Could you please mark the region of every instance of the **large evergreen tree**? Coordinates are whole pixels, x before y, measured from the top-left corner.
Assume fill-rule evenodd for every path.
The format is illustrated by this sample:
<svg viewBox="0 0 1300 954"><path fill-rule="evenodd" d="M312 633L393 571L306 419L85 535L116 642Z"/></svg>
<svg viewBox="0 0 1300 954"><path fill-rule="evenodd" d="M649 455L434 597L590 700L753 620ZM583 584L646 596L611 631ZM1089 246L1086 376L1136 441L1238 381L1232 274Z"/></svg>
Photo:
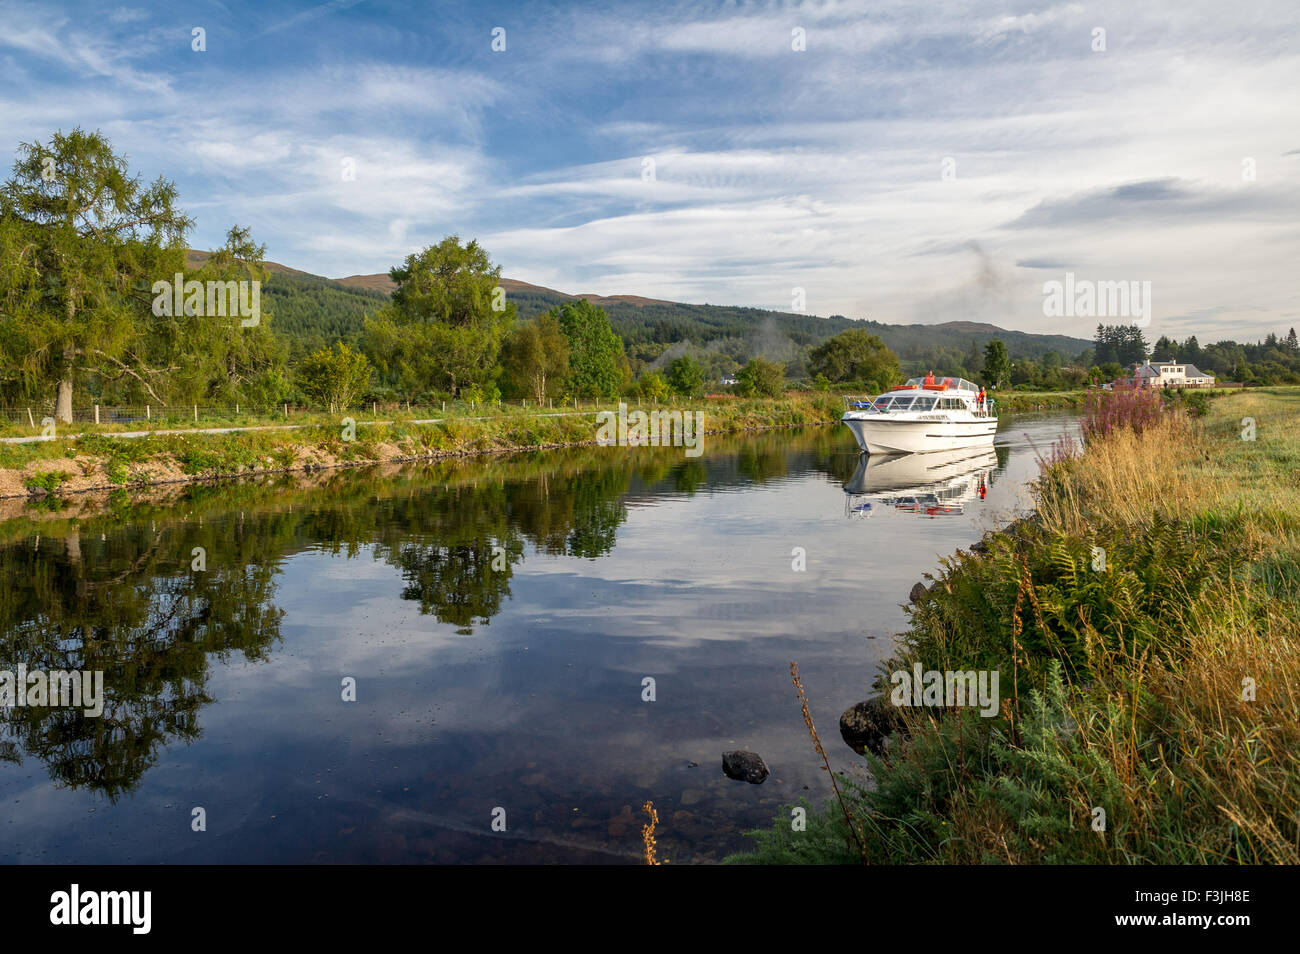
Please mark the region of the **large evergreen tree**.
<svg viewBox="0 0 1300 954"><path fill-rule="evenodd" d="M986 346L985 350L983 374L986 383L990 386L996 388L1009 381L1011 376L1011 361L1005 345L1000 339L993 339Z"/></svg>
<svg viewBox="0 0 1300 954"><path fill-rule="evenodd" d="M14 275L19 289L6 292L0 344L19 368L26 389L53 397L57 421L71 422L75 389L91 375L132 378L161 404L160 385L171 368L149 365L147 350L158 342L150 291L152 283L184 270L185 235L193 222L176 208L177 189L162 177L146 187L102 135L75 129L67 134L56 132L48 143L22 143L11 176L0 194L0 218L6 243L22 246ZM34 289L28 282L38 274L40 283Z"/></svg>

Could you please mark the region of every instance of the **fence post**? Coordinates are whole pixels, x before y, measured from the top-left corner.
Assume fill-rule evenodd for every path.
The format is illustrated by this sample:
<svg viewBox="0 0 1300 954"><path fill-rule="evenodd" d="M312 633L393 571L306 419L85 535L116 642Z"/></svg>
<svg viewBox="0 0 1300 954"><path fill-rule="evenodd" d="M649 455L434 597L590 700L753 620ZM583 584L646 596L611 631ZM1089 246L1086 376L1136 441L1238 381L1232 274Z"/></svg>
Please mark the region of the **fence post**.
<svg viewBox="0 0 1300 954"><path fill-rule="evenodd" d="M285 403L284 406L284 414L286 421L288 418L288 412L287 403Z"/></svg>
<svg viewBox="0 0 1300 954"><path fill-rule="evenodd" d="M377 402L372 402L372 416L377 416Z"/></svg>
<svg viewBox="0 0 1300 954"><path fill-rule="evenodd" d="M151 409L150 405L146 405L146 419L151 421Z"/></svg>
<svg viewBox="0 0 1300 954"><path fill-rule="evenodd" d="M198 420L197 408L197 404L193 405L194 410L193 413L194 421L197 422Z"/></svg>
<svg viewBox="0 0 1300 954"><path fill-rule="evenodd" d="M34 422L34 418L30 406L27 410L30 425L34 428L35 426Z"/></svg>
<svg viewBox="0 0 1300 954"><path fill-rule="evenodd" d="M442 400L441 405L442 411L444 414L446 409L445 406L445 400Z"/></svg>
<svg viewBox="0 0 1300 954"><path fill-rule="evenodd" d="M235 409L236 416L238 416L239 412L239 404L236 404Z"/></svg>
<svg viewBox="0 0 1300 954"><path fill-rule="evenodd" d="M94 407L94 422L97 426L100 422L99 409L100 407L97 403Z"/></svg>

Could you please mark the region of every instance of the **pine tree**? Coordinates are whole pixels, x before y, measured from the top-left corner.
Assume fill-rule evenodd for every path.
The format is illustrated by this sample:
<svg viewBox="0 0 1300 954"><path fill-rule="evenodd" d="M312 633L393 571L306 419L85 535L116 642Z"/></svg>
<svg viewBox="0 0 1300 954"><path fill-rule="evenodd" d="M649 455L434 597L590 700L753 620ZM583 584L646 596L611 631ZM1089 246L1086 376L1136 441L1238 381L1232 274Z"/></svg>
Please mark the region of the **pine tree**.
<svg viewBox="0 0 1300 954"><path fill-rule="evenodd" d="M8 230L20 229L33 245L32 265L40 277L43 292L38 301L27 301L22 314L5 314L1 346L14 351L32 388L55 393L55 419L71 422L74 390L90 376L130 377L159 403L163 403L157 390L167 369L148 367L145 352L156 340L151 283L184 270L185 236L193 222L176 208L176 185L161 178L148 186L129 174L128 164L102 135L75 128L71 133L56 132L48 143L20 143L12 177L0 193L0 219L6 220Z"/></svg>

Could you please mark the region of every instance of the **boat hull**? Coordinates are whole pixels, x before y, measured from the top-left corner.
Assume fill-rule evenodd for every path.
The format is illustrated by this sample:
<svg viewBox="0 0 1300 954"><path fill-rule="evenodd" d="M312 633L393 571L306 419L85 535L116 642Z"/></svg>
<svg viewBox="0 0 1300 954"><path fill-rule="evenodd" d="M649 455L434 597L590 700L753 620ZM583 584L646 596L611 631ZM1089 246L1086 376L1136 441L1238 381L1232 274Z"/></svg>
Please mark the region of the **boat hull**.
<svg viewBox="0 0 1300 954"><path fill-rule="evenodd" d="M855 416L847 413L841 421L854 433L860 448L870 454L926 453L992 445L997 427L997 418L985 418L967 421L907 420L890 419L887 415Z"/></svg>

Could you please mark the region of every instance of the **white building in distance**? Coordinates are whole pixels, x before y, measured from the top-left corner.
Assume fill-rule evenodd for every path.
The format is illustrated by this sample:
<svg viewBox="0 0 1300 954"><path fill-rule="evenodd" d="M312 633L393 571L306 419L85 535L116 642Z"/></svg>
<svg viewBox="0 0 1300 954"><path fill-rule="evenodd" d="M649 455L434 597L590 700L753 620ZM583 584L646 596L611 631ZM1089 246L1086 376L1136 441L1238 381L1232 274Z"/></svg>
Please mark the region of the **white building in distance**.
<svg viewBox="0 0 1300 954"><path fill-rule="evenodd" d="M1134 364L1132 382L1134 387L1157 388L1183 388L1214 387L1215 378L1198 370L1195 366L1185 362L1151 362L1149 359L1142 364Z"/></svg>

